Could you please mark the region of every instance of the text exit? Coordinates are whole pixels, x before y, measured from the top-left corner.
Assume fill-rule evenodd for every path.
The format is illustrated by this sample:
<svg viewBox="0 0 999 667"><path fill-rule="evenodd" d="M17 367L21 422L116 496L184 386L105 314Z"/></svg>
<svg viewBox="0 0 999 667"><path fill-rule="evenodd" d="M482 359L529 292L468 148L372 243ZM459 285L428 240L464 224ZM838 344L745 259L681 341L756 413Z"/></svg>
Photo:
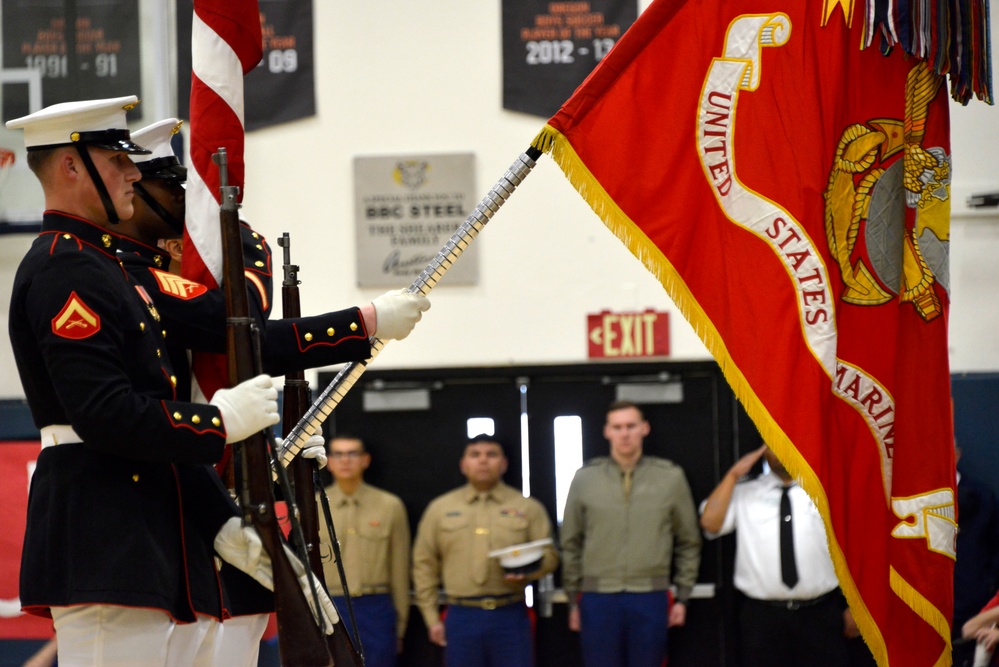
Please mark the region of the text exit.
<svg viewBox="0 0 999 667"><path fill-rule="evenodd" d="M597 314L588 314L587 319L589 358L623 358L669 356L669 316L667 312L650 311L631 313L613 313L608 310Z"/></svg>

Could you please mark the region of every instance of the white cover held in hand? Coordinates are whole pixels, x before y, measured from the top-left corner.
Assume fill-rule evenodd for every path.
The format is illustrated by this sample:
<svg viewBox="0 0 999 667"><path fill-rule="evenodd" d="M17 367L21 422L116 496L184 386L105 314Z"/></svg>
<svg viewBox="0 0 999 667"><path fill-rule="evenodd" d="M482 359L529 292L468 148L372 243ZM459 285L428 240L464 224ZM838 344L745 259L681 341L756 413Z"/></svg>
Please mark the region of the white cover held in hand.
<svg viewBox="0 0 999 667"><path fill-rule="evenodd" d="M277 399L277 391L270 376L263 374L239 384L229 389L219 389L209 403L219 408L226 431L226 444L237 443L260 431L279 422Z"/></svg>
<svg viewBox="0 0 999 667"><path fill-rule="evenodd" d="M382 340L400 340L408 336L416 324L422 317L422 313L430 308L430 302L426 297L417 293L410 293L403 290L394 290L375 298L372 302L376 312L376 329L375 336Z"/></svg>
<svg viewBox="0 0 999 667"><path fill-rule="evenodd" d="M270 557L265 550L258 534L253 527L244 525L239 517L231 517L221 528L214 541L215 550L223 560L250 576L267 589L274 591L273 570ZM306 571L300 560L286 545L282 545L307 601L312 609L316 608ZM332 634L334 625L339 619L336 609L320 583L316 580L316 588L319 599L319 605L325 619L326 633Z"/></svg>

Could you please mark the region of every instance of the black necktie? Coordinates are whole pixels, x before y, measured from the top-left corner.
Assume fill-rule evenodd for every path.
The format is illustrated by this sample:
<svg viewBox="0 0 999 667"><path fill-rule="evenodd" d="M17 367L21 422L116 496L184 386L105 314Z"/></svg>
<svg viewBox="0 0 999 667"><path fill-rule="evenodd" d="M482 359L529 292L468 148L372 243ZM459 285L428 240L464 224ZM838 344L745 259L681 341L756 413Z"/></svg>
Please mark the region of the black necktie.
<svg viewBox="0 0 999 667"><path fill-rule="evenodd" d="M798 581L798 576L794 554L793 533L790 502L788 492L790 487L784 486L782 490L780 505L780 548L782 580L788 588L793 588Z"/></svg>

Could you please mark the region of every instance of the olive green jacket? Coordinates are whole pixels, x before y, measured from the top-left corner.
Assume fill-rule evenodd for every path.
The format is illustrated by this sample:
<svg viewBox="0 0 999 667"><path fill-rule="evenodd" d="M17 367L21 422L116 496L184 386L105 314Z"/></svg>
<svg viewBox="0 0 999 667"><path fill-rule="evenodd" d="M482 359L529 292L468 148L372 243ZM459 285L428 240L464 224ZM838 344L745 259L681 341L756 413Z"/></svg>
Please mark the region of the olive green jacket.
<svg viewBox="0 0 999 667"><path fill-rule="evenodd" d="M677 586L677 600L686 603L696 582L700 560L701 533L690 489L682 469L670 461L652 456L641 456L633 474L630 494L626 497L623 483L624 473L611 457L597 457L577 471L568 493L561 533L563 572L563 586L573 606L579 592L646 592L667 589L672 581Z"/></svg>

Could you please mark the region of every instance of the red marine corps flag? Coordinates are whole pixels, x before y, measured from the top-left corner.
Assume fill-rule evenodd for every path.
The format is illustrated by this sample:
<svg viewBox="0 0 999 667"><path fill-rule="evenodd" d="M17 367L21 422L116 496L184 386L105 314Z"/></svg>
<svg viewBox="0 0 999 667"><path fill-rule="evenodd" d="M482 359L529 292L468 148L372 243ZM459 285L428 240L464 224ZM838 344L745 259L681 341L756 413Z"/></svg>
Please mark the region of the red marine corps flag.
<svg viewBox="0 0 999 667"><path fill-rule="evenodd" d="M195 0L192 33L192 67L190 152L192 167L187 180L185 238L182 271L184 277L212 288L220 286L223 261L219 216L220 196L219 172L211 157L221 146L227 150L229 184L239 187L242 196L244 173L243 149L244 140L243 76L254 68L262 59L262 37L257 0ZM194 378L205 397L210 399L216 390L227 384L226 359L224 355L195 354L193 365Z"/></svg>
<svg viewBox="0 0 999 667"><path fill-rule="evenodd" d="M932 3L933 16L911 16L906 2L864 9L861 0L778 2L771 0L657 0L537 136L535 147L549 152L598 215L660 281L704 341L769 444L813 498L823 515L838 577L863 634L880 666L951 665L950 626L956 524L954 450L947 350L949 209L951 165L947 90L935 68L950 72L955 97L988 96L988 69L954 43L936 44L911 28L951 22L948 3ZM964 18L981 33L980 6ZM977 33L962 43L987 49ZM862 45L876 39L888 56ZM904 49L932 58L905 56Z"/></svg>

